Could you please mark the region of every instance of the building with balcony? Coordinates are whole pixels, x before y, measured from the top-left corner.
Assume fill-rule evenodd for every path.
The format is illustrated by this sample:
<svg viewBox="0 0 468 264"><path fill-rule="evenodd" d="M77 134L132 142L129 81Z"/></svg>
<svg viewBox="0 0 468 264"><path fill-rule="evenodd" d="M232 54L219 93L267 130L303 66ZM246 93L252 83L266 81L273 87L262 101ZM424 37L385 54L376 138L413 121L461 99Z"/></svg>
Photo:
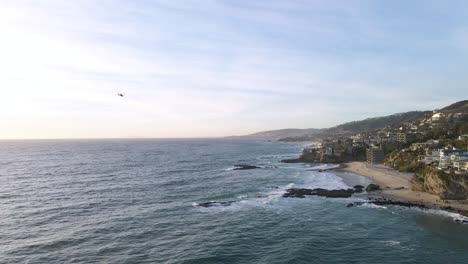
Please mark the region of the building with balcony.
<svg viewBox="0 0 468 264"><path fill-rule="evenodd" d="M376 164L383 163L384 159L384 151L379 147L371 147L366 150L367 162L370 164Z"/></svg>
<svg viewBox="0 0 468 264"><path fill-rule="evenodd" d="M404 144L409 143L415 141L416 137L416 133L397 133L397 141Z"/></svg>

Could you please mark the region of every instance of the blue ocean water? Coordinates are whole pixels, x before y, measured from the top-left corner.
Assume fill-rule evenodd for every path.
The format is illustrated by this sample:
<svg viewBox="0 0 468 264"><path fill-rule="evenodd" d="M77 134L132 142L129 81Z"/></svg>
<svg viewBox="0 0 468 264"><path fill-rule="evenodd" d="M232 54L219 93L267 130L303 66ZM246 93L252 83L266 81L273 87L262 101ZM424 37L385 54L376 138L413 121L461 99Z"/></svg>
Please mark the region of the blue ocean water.
<svg viewBox="0 0 468 264"><path fill-rule="evenodd" d="M395 207L366 206L354 208L345 207L349 202L366 199L364 195L337 199L318 197L300 198L281 198L287 187L319 187L333 189L369 183L366 178L348 173L310 171L310 165L279 163L281 159L298 156L302 144L237 140L193 139L189 140L57 140L35 141L0 141L0 263L259 263L468 263L468 225L456 224L451 214L440 211L425 211ZM201 207L196 204L209 201L235 201L229 206ZM241 171L232 170L234 163L257 165L265 168Z"/></svg>

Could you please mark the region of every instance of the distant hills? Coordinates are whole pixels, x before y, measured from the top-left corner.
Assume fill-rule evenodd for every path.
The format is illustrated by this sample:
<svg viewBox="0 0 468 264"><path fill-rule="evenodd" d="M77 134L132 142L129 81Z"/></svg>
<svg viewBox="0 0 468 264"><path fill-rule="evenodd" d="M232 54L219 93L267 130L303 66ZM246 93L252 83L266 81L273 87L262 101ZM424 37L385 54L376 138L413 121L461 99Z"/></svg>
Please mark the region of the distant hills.
<svg viewBox="0 0 468 264"><path fill-rule="evenodd" d="M324 129L317 129L311 128L307 129L303 129L287 128L289 129L284 129L274 130L259 132L243 136L239 136L237 137L244 138L260 139L273 140L277 140L282 138L291 137L299 137L305 135L313 135L318 133Z"/></svg>
<svg viewBox="0 0 468 264"><path fill-rule="evenodd" d="M401 125L402 123L419 121L431 117L434 111L440 113L448 114L459 113L468 113L468 100L463 100L438 110L430 111L413 111L395 114L386 116L370 118L358 121L354 121L338 125L330 128L316 129L312 128L306 129L285 129L266 131L243 136L239 136L242 138L249 138L270 140L293 141L303 141L320 139L320 138L332 135L343 134L353 134L382 129L386 127L392 127Z"/></svg>
<svg viewBox="0 0 468 264"><path fill-rule="evenodd" d="M385 128L385 127L398 125L402 123L409 122L413 121L419 118L428 114L432 113L432 111L410 111L412 112L399 113L387 116L380 117L368 118L364 120L358 121L354 121L346 123L327 129L328 132L334 133L347 132L356 133L373 130Z"/></svg>

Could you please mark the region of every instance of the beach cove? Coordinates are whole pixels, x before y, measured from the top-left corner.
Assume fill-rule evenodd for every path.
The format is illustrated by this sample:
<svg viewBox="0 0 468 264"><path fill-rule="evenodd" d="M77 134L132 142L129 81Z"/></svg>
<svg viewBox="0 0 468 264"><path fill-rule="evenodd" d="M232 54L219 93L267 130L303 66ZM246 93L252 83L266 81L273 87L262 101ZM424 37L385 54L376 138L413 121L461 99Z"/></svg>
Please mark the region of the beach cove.
<svg viewBox="0 0 468 264"><path fill-rule="evenodd" d="M427 208L445 210L456 213L459 213L465 216L468 216L468 200L442 200L437 196L426 192L412 191L410 183L413 173L402 173L383 165L372 165L365 162L350 162L345 164L337 171L352 173L367 177L381 187L381 190L375 192L370 196L380 196L389 199L422 205Z"/></svg>

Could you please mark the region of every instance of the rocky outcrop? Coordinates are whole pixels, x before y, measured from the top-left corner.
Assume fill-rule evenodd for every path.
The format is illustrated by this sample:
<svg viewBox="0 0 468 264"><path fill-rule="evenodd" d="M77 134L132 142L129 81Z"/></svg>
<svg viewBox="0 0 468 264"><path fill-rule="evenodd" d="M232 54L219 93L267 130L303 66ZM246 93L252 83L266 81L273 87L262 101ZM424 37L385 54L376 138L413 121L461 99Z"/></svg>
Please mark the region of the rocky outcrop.
<svg viewBox="0 0 468 264"><path fill-rule="evenodd" d="M285 194L283 194L283 198L305 198L305 196L322 196L330 198L346 198L351 197L353 193L359 193L363 192L364 186L360 185L356 185L351 189L344 189L328 190L320 188L313 189L301 188L293 188L287 189ZM369 184L365 190L369 192L372 191L380 190L380 186L375 184Z"/></svg>
<svg viewBox="0 0 468 264"><path fill-rule="evenodd" d="M347 161L336 156L326 155L322 155L318 153L302 153L299 158L293 159L287 159L281 160L281 162L286 163L339 163Z"/></svg>
<svg viewBox="0 0 468 264"><path fill-rule="evenodd" d="M292 159L287 159L281 160L281 162L286 163L316 163L320 162L320 157L317 152L313 152L303 151L303 153L298 157L300 158Z"/></svg>
<svg viewBox="0 0 468 264"><path fill-rule="evenodd" d="M343 152L338 152L331 154L325 154L322 149L304 149L299 157L294 159L285 159L280 162L287 163L334 163L334 164L347 162L359 160L363 160L361 156L355 153Z"/></svg>
<svg viewBox="0 0 468 264"><path fill-rule="evenodd" d="M380 186L376 184L370 183L372 184L370 184L366 187L366 191L369 192L376 191L380 190Z"/></svg>
<svg viewBox="0 0 468 264"><path fill-rule="evenodd" d="M356 185L352 188L354 188L354 192L359 193L363 192L364 186L360 185Z"/></svg>
<svg viewBox="0 0 468 264"><path fill-rule="evenodd" d="M232 170L245 170L256 169L260 168L260 167L252 165L240 164L236 165L234 165L234 169Z"/></svg>
<svg viewBox="0 0 468 264"><path fill-rule="evenodd" d="M285 194L283 194L284 199L285 198L305 198L305 196L311 196L313 195L318 196L322 196L332 198L346 198L351 197L351 196L355 191L352 189L347 189L329 190L318 188L314 189L298 188L290 188L292 189L287 189Z"/></svg>
<svg viewBox="0 0 468 264"><path fill-rule="evenodd" d="M447 173L439 171L435 168L431 168L423 172L414 175L411 181L411 186L412 190L418 191L422 191L437 195L442 199L451 200L464 200L468 199L468 175L462 175L451 173Z"/></svg>
<svg viewBox="0 0 468 264"><path fill-rule="evenodd" d="M231 204L236 201L220 201L222 202L214 201L209 201L211 202L198 203L197 206L205 207L220 206L227 206L231 205Z"/></svg>

